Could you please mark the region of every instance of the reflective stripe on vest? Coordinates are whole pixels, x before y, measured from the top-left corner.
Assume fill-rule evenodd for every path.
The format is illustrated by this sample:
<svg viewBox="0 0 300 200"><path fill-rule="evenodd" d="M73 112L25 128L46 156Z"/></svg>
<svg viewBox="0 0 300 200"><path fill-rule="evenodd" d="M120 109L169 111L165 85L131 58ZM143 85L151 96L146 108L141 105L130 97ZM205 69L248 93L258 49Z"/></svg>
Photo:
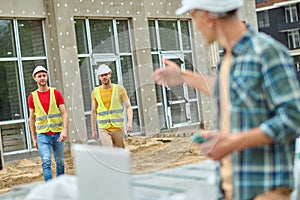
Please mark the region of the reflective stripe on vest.
<svg viewBox="0 0 300 200"><path fill-rule="evenodd" d="M115 127L119 128L123 128L124 126L124 121L123 106L120 102L118 98L118 85L114 84L112 84L112 91L111 102L109 110L107 110L107 109L103 103L101 96L100 90L100 86L94 89L94 95L96 99L98 104L97 111L97 117L98 127L104 129L110 128L112 124Z"/></svg>
<svg viewBox="0 0 300 200"><path fill-rule="evenodd" d="M61 114L59 109L57 106L54 92L54 88L50 88L50 98L48 115L45 111L39 99L38 95L37 90L33 92L32 93L35 109L35 113L36 119L35 124L37 133L46 133L51 131L52 132L61 132L63 128L63 126Z"/></svg>

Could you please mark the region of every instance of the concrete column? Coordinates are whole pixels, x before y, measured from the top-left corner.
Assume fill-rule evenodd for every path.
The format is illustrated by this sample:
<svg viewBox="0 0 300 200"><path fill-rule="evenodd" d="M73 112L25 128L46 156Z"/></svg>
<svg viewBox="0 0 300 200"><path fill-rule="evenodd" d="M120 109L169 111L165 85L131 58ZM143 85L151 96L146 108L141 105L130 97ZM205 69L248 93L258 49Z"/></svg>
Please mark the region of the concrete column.
<svg viewBox="0 0 300 200"><path fill-rule="evenodd" d="M153 71L151 52L150 38L149 34L147 18L139 17L134 15L132 22L133 27L132 32L133 38L132 42L134 47L133 52L134 52L135 64L134 68L136 75L138 79L138 88L140 112L141 116L142 130L142 135L150 136L159 132L160 132L158 111L157 108L156 101L155 84L151 78L151 74ZM142 13L145 10L141 10Z"/></svg>
<svg viewBox="0 0 300 200"><path fill-rule="evenodd" d="M60 89L63 94L67 111L69 116L69 125L68 134L70 143L76 142L83 143L87 142L87 137L85 121L84 110L81 86L81 82L79 65L77 57L77 52L75 31L74 24L73 15L71 11L72 7L68 2L62 3L58 0L44 0L45 7L47 17L45 23L45 27L47 42L47 47L49 67L51 78L51 85Z"/></svg>

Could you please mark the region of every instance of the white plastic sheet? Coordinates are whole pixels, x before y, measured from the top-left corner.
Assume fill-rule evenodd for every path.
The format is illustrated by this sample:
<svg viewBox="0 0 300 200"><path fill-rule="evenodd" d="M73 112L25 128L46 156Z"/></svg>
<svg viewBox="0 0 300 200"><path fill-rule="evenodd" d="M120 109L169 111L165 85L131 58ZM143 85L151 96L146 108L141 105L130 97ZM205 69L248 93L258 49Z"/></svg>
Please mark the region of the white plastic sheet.
<svg viewBox="0 0 300 200"><path fill-rule="evenodd" d="M41 184L32 189L25 198L25 200L75 200L79 200L78 195L79 197L78 191L77 180L76 176L69 175L65 174L67 175L62 175L52 180Z"/></svg>

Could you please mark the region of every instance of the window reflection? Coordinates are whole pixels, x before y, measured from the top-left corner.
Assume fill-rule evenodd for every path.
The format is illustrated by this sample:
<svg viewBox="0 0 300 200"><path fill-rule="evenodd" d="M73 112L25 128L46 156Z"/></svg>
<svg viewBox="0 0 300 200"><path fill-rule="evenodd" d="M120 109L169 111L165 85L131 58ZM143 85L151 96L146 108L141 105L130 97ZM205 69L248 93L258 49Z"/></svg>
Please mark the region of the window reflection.
<svg viewBox="0 0 300 200"><path fill-rule="evenodd" d="M0 90L0 121L12 120L19 119L23 118L22 105L21 100L19 79L17 67L17 62L0 62L0 83L1 81Z"/></svg>
<svg viewBox="0 0 300 200"><path fill-rule="evenodd" d="M91 36L92 43L93 53L115 53L114 34L113 29L113 25L111 20L95 20L91 19L90 21L89 19L90 24Z"/></svg>
<svg viewBox="0 0 300 200"><path fill-rule="evenodd" d="M13 24L11 20L0 20L0 57L15 57L16 55L15 47L14 38Z"/></svg>
<svg viewBox="0 0 300 200"><path fill-rule="evenodd" d="M21 51L22 57L27 56L45 56L44 41L42 27L42 22L40 21L30 20L24 21L26 20L20 20L18 21L19 39L20 37Z"/></svg>

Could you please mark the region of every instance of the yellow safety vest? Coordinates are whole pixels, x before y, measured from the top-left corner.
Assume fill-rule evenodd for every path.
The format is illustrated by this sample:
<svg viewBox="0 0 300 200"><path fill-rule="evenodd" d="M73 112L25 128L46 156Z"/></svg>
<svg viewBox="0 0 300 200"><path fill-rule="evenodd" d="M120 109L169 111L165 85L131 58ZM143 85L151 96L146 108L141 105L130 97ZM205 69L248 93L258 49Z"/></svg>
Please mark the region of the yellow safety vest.
<svg viewBox="0 0 300 200"><path fill-rule="evenodd" d="M97 117L98 127L103 129L107 129L111 127L111 123L114 127L119 128L123 128L124 126L124 121L123 106L120 102L118 98L118 85L114 84L112 84L112 91L111 102L109 110L107 110L107 109L103 103L100 92L100 86L94 89L94 95L98 103L97 112Z"/></svg>
<svg viewBox="0 0 300 200"><path fill-rule="evenodd" d="M39 133L56 132L61 132L63 128L62 124L62 120L61 113L58 107L57 106L54 91L55 88L50 88L50 99L48 115L45 111L39 99L38 95L37 90L33 92L32 93L35 109L35 113L36 119L35 124L36 128L36 132Z"/></svg>

